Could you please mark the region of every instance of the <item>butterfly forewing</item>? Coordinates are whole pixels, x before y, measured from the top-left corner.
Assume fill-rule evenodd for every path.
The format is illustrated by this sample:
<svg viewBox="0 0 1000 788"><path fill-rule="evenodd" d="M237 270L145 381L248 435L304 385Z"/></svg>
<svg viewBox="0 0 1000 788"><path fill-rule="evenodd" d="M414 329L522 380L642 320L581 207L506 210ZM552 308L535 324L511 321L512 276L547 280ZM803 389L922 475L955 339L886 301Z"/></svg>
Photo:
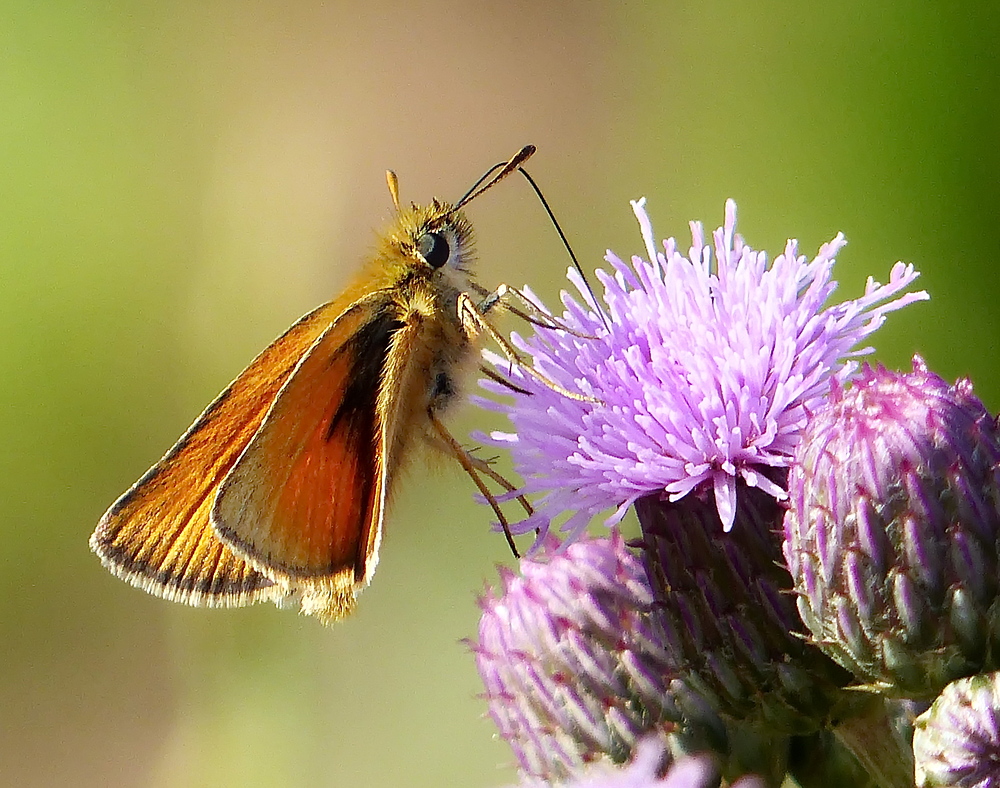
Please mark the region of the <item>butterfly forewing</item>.
<svg viewBox="0 0 1000 788"><path fill-rule="evenodd" d="M91 545L112 572L156 595L191 604L228 606L281 597L286 592L235 554L217 538L209 519L217 489L261 424L273 400L303 354L330 325L340 308L329 303L305 316L276 340L207 408L172 449L106 512L91 539Z"/></svg>
<svg viewBox="0 0 1000 788"><path fill-rule="evenodd" d="M220 537L253 563L267 567L269 573L305 578L349 572L353 580L356 569L363 573L363 547L360 543L365 521L380 516L381 461L380 434L375 402L386 354L397 324L376 298L348 310L313 344L275 400L265 422L219 490L213 516Z"/></svg>
<svg viewBox="0 0 1000 788"><path fill-rule="evenodd" d="M369 580L375 567L387 494L403 443L412 438L412 429L405 435L388 432L384 426L401 421L401 410L426 408L428 362L420 349L421 320L404 318L388 296L384 302L376 298L344 315L314 344L281 391L261 427L219 490L212 519L219 535L234 551L281 583L301 593L304 608L332 621L351 612L356 594Z"/></svg>

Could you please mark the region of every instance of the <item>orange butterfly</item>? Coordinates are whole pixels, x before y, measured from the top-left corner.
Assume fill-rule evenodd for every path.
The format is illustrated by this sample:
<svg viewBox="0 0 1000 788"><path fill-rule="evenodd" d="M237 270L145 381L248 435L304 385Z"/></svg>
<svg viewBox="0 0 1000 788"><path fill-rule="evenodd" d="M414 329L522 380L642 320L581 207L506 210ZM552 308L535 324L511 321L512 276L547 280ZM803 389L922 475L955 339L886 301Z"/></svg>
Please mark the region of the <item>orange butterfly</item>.
<svg viewBox="0 0 1000 788"><path fill-rule="evenodd" d="M262 600L300 603L302 611L329 623L351 614L357 594L369 583L377 565L386 502L408 449L421 434L445 442L497 509L475 469L512 487L460 448L437 417L457 397L459 372L473 357L480 332L500 339L483 315L509 292L503 287L491 293L474 282L470 269L473 243L471 225L459 209L514 171L535 152L528 145L506 163L493 169L454 206L434 200L430 205L400 208L395 175L386 174L397 213L365 269L339 298L308 313L269 346L206 409L170 451L109 508L89 542L109 571L152 594L198 606L239 606Z"/></svg>

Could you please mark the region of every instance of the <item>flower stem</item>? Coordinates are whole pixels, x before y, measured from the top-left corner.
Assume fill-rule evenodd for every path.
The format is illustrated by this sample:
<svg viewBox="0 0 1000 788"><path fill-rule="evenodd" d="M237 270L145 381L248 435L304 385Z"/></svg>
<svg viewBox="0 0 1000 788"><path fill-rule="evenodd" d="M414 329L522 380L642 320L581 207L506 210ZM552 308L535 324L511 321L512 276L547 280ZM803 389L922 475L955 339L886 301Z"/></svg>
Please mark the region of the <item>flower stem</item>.
<svg viewBox="0 0 1000 788"><path fill-rule="evenodd" d="M898 733L883 701L872 704L868 713L845 720L833 728L834 733L844 746L851 750L881 788L914 788L914 763L912 749Z"/></svg>

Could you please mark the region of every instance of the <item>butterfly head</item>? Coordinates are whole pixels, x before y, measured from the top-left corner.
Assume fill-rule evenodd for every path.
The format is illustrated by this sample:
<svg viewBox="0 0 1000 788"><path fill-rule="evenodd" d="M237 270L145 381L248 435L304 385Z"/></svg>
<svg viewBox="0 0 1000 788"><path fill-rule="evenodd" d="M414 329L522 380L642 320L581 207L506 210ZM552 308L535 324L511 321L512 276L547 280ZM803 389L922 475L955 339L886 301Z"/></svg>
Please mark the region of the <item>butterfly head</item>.
<svg viewBox="0 0 1000 788"><path fill-rule="evenodd" d="M473 263L475 258L472 225L462 212L456 210L449 204L435 200L426 206L413 205L400 209L392 225L383 237L378 257L399 273L466 290L471 279Z"/></svg>

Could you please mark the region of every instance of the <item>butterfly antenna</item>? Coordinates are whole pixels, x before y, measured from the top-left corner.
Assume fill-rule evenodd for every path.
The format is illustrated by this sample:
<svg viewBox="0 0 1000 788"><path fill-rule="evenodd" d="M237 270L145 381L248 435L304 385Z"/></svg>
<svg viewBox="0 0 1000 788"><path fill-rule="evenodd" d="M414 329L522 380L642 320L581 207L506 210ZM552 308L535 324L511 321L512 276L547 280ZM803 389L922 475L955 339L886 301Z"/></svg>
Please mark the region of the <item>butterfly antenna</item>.
<svg viewBox="0 0 1000 788"><path fill-rule="evenodd" d="M453 206L450 212L455 212L497 184L513 172L519 169L522 164L535 153L536 149L534 145L526 145L507 161L499 163L490 168Z"/></svg>
<svg viewBox="0 0 1000 788"><path fill-rule="evenodd" d="M542 192L534 180L526 170L519 166L518 170L528 182L540 201L569 255L575 268L578 272L591 297L592 302L606 329L610 330L608 319L595 293L566 236Z"/></svg>
<svg viewBox="0 0 1000 788"><path fill-rule="evenodd" d="M492 167L454 204L448 213L455 212L517 170L525 177L541 203L560 238L591 297L592 304L600 316L605 328L610 331L610 324L592 286L566 236L542 192L532 177L522 166L536 151L535 145L526 145L507 161L498 163ZM390 192L394 188L390 183Z"/></svg>

